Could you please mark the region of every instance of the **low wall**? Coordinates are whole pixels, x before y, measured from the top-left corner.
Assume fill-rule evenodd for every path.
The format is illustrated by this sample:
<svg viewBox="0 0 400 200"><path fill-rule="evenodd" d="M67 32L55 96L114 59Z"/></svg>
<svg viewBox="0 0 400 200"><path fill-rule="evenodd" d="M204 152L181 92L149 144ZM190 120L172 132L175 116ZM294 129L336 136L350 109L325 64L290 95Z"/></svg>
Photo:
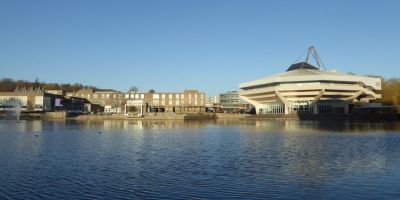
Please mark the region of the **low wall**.
<svg viewBox="0 0 400 200"><path fill-rule="evenodd" d="M43 118L62 118L62 119L66 118L66 112L46 112L44 113L43 114Z"/></svg>
<svg viewBox="0 0 400 200"><path fill-rule="evenodd" d="M180 115L166 114L160 113L157 113L153 114L146 115L143 117L138 119L147 120L184 120L184 115Z"/></svg>
<svg viewBox="0 0 400 200"><path fill-rule="evenodd" d="M66 117L66 112L40 112L36 113L36 112L34 113L24 113L23 116L29 118L33 118L50 119L65 119Z"/></svg>
<svg viewBox="0 0 400 200"><path fill-rule="evenodd" d="M290 114L286 115L282 114L274 114L256 115L246 116L245 119L252 119L256 120L267 119L287 119L308 120L393 120L400 119L399 117L394 114L315 114L300 113L296 114Z"/></svg>
<svg viewBox="0 0 400 200"><path fill-rule="evenodd" d="M237 114L229 113L215 113L215 117L218 119L243 119L247 117L252 116L248 114L239 114L235 113Z"/></svg>
<svg viewBox="0 0 400 200"><path fill-rule="evenodd" d="M249 115L244 118L247 119L257 119L255 120L260 119L299 119L299 116L294 114L286 114L288 115L282 114L261 114L259 115Z"/></svg>
<svg viewBox="0 0 400 200"><path fill-rule="evenodd" d="M124 115L78 115L80 116L72 117L69 119L84 120L113 120L126 119L128 118Z"/></svg>
<svg viewBox="0 0 400 200"><path fill-rule="evenodd" d="M83 120L196 120L213 119L215 118L213 114L183 114L179 115L175 114L153 113L155 114L148 114L142 117L129 117L125 115L81 115L70 119Z"/></svg>
<svg viewBox="0 0 400 200"><path fill-rule="evenodd" d="M184 117L185 120L205 120L214 119L217 117L213 114L209 113L204 113L202 114L185 114Z"/></svg>

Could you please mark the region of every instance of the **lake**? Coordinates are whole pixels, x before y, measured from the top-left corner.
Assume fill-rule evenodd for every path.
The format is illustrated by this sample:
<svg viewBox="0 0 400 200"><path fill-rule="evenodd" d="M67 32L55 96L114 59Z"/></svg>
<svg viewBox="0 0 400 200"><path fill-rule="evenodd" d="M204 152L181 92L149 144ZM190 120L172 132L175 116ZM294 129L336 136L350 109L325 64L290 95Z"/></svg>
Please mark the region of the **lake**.
<svg viewBox="0 0 400 200"><path fill-rule="evenodd" d="M85 122L70 121L0 121L0 199L400 199L400 122L370 122L298 121L294 120L268 121L237 121L233 120L205 121L91 121Z"/></svg>

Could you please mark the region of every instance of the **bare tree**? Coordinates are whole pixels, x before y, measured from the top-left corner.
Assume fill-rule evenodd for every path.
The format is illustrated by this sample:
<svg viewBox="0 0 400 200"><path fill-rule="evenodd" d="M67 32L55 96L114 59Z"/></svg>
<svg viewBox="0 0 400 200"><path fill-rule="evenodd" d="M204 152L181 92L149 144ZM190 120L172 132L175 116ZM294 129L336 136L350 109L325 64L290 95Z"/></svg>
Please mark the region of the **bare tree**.
<svg viewBox="0 0 400 200"><path fill-rule="evenodd" d="M129 92L138 92L139 90L140 89L136 86L132 86L129 88Z"/></svg>
<svg viewBox="0 0 400 200"><path fill-rule="evenodd" d="M8 78L3 78L1 79L0 80L0 92L10 92L14 91L17 87L22 88L27 88L36 87L34 88L40 87L47 90L53 90L60 89L65 91L68 92L76 91L83 88L88 87L95 89L97 89L96 87L90 86L86 86L79 83L76 83L72 85L68 83L69 84L49 83L42 82L37 78L36 77L35 81L19 80L15 80Z"/></svg>

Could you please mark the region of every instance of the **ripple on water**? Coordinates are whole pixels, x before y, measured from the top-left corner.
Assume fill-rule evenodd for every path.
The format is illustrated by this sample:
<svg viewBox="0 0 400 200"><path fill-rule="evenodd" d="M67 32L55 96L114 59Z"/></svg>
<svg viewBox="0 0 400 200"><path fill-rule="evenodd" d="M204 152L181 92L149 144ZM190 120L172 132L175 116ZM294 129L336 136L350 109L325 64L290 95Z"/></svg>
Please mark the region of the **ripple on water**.
<svg viewBox="0 0 400 200"><path fill-rule="evenodd" d="M400 195L398 188L400 157L400 135L397 130L375 131L385 126L372 125L375 132L359 132L365 129L365 125L352 124L350 130L343 128L341 132L331 130L321 130L316 123L308 123L300 125L301 131L282 132L275 126L292 127L282 122L274 123L274 129L266 129L266 122L225 125L189 124L188 126L167 124L173 128L160 128L165 126L158 121L157 128L127 129L115 122L87 126L79 124L57 124L58 122L47 122L43 124L28 121L20 124L6 124L0 128L0 199L276 199L358 199L363 198L394 199ZM30 130L41 135L37 139L30 134L18 134ZM110 124L114 127L107 129L104 124Z"/></svg>

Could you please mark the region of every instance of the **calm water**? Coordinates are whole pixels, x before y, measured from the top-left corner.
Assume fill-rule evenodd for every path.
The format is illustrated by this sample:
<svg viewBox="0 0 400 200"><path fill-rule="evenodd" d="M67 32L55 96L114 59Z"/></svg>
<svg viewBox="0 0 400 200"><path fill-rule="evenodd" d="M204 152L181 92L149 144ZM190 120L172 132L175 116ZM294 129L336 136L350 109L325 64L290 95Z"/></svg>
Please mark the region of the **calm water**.
<svg viewBox="0 0 400 200"><path fill-rule="evenodd" d="M119 121L75 122L24 121L20 123L9 121L0 121L0 199L205 199L395 199L400 199L400 123L301 122L295 121L259 121L177 122L167 121L151 122Z"/></svg>

